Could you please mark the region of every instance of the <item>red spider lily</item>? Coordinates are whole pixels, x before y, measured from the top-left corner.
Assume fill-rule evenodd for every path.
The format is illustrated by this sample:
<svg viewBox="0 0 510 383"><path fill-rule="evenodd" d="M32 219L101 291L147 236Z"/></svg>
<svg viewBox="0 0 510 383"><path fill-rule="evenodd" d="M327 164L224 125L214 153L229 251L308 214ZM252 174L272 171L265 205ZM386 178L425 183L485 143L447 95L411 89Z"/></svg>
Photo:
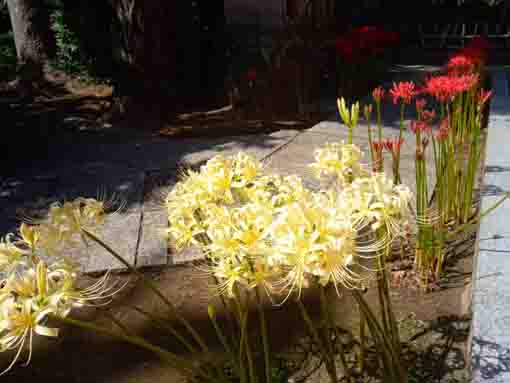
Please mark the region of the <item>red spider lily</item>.
<svg viewBox="0 0 510 383"><path fill-rule="evenodd" d="M424 92L436 98L440 102L445 102L449 100L453 97L453 90L451 86L450 76L436 76L428 79L425 84L424 88Z"/></svg>
<svg viewBox="0 0 510 383"><path fill-rule="evenodd" d="M475 63L472 58L461 53L454 56L448 61L447 66L448 72L453 75L460 75L472 73L475 69Z"/></svg>
<svg viewBox="0 0 510 383"><path fill-rule="evenodd" d="M449 101L456 95L472 88L478 83L479 77L477 74L466 74L468 75L454 76L436 76L428 79L424 87L424 92L436 98L438 101L443 102Z"/></svg>
<svg viewBox="0 0 510 383"><path fill-rule="evenodd" d="M478 84L479 79L479 75L477 74L465 74L465 75L454 77L452 79L453 86L458 94L467 91L471 89Z"/></svg>
<svg viewBox="0 0 510 383"><path fill-rule="evenodd" d="M384 148L394 154L400 152L401 147L404 143L404 139L396 137L396 138L389 139L385 139L383 142Z"/></svg>
<svg viewBox="0 0 510 383"><path fill-rule="evenodd" d="M382 99L383 99L385 94L385 90L381 87L379 86L372 91L372 96L374 100L376 103L380 103Z"/></svg>
<svg viewBox="0 0 510 383"><path fill-rule="evenodd" d="M431 123L436 117L436 112L433 110L423 110L421 114L421 117L424 122Z"/></svg>
<svg viewBox="0 0 510 383"><path fill-rule="evenodd" d="M370 116L373 110L372 104L369 104L364 106L364 115L367 120L371 119L370 118Z"/></svg>
<svg viewBox="0 0 510 383"><path fill-rule="evenodd" d="M255 82L257 79L257 72L255 68L250 68L246 73L246 80L249 82Z"/></svg>
<svg viewBox="0 0 510 383"><path fill-rule="evenodd" d="M439 142L443 141L448 137L449 131L449 118L447 117L441 121L438 131L435 134L435 139Z"/></svg>
<svg viewBox="0 0 510 383"><path fill-rule="evenodd" d="M481 88L477 96L477 98L478 106L481 107L490 99L492 95L492 91L487 91Z"/></svg>
<svg viewBox="0 0 510 383"><path fill-rule="evenodd" d="M381 53L390 46L395 44L398 40L399 36L397 33L385 31L377 27L371 26L362 26L364 27L357 28L337 38L336 43L336 49L339 56L349 63L357 63L365 61L374 56Z"/></svg>
<svg viewBox="0 0 510 383"><path fill-rule="evenodd" d="M373 141L372 144L372 152L374 157L373 160L373 170L377 172L382 171L383 171L383 158L384 140L382 141Z"/></svg>
<svg viewBox="0 0 510 383"><path fill-rule="evenodd" d="M460 50L459 54L468 58L475 64L473 65L479 66L483 65L487 60L488 56L487 52L476 47L470 47L468 46Z"/></svg>
<svg viewBox="0 0 510 383"><path fill-rule="evenodd" d="M415 134L419 133L417 132L423 133L427 133L431 131L431 126L424 121L412 121L410 127L411 131Z"/></svg>
<svg viewBox="0 0 510 383"><path fill-rule="evenodd" d="M373 141L372 144L372 148L375 153L382 153L383 150L385 146L385 142L384 140L382 141Z"/></svg>
<svg viewBox="0 0 510 383"><path fill-rule="evenodd" d="M417 111L422 112L424 108L425 107L427 102L426 100L421 98L416 100L416 107Z"/></svg>
<svg viewBox="0 0 510 383"><path fill-rule="evenodd" d="M415 89L415 84L412 82L400 82L397 84L393 82L393 88L389 91L393 99L393 104L397 104L400 99L402 103L410 104L411 100L417 93Z"/></svg>
<svg viewBox="0 0 510 383"><path fill-rule="evenodd" d="M341 37L336 39L336 48L337 54L341 57L346 61L351 63L357 61L358 57L357 52L354 45L354 42L344 37Z"/></svg>

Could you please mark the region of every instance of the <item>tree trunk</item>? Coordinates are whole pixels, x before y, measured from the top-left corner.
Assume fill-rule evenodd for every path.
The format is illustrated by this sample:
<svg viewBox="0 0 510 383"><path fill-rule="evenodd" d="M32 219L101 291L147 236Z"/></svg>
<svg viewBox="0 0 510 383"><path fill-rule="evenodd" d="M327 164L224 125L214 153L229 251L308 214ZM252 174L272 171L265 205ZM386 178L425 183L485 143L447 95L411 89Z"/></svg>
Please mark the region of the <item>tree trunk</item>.
<svg viewBox="0 0 510 383"><path fill-rule="evenodd" d="M110 5L113 10L114 20L114 37L113 48L114 62L116 67L112 75L112 79L114 86L114 102L112 118L123 118L142 97L143 91L143 63L144 41L144 16L142 0L108 0Z"/></svg>
<svg viewBox="0 0 510 383"><path fill-rule="evenodd" d="M177 58L176 49L177 30L175 24L176 6L174 1L163 2L156 0L109 0L115 14L117 27L116 58L119 64L118 69L114 75L114 118L119 117L138 127L146 127L158 123L159 116L163 111L167 111L171 105L175 91L176 70L175 63ZM163 108L161 104L162 100L166 100Z"/></svg>
<svg viewBox="0 0 510 383"><path fill-rule="evenodd" d="M39 81L43 78L43 69L47 62L50 55L49 48L50 34L50 23L48 11L41 0L7 0L7 4L11 21L17 54L20 80L28 84Z"/></svg>

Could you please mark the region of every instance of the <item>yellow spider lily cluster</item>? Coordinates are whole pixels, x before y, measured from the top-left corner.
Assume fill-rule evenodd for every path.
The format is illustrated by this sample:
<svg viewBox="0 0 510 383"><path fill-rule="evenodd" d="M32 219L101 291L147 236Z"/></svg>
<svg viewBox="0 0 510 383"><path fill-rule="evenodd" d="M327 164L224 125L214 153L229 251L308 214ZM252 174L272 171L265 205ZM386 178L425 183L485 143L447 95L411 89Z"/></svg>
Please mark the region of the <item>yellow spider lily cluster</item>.
<svg viewBox="0 0 510 383"><path fill-rule="evenodd" d="M331 283L336 287L359 288L366 277L362 271L370 268L362 263L363 258L373 259L397 235L401 234L403 225L410 215L408 208L411 195L405 186L395 186L383 173L371 174L360 165L361 151L354 145L340 144L330 144L317 151L316 162L312 166L319 176L326 174L334 176L340 181L330 190L314 191L307 189L299 176L262 175L262 165L254 158L242 152L233 157L216 156L197 171L189 171L168 195L166 201L169 219L169 233L179 248L192 245L201 248L206 254L211 273L218 279L219 293L234 296L238 287L252 288L261 285L269 294L275 290L286 293L287 297L316 281L324 285ZM381 230L385 235L375 235L375 230Z"/></svg>
<svg viewBox="0 0 510 383"><path fill-rule="evenodd" d="M361 162L363 154L360 148L353 144L347 144L341 142L337 143L328 143L322 148L316 149L315 154L315 162L309 165L319 179L325 176L332 176L337 178L340 188L354 179L367 177L370 175Z"/></svg>
<svg viewBox="0 0 510 383"><path fill-rule="evenodd" d="M73 308L85 305L92 300L109 298L113 293L113 285L108 285L108 274L92 285L84 289L77 288L79 265L62 255L77 244L76 240L81 237L83 228L92 228L103 223L105 215L103 203L94 199L79 198L71 202L67 202L62 205L56 204L50 207L47 219L37 224L21 224L18 235L10 234L0 241L0 277L2 278L0 286L0 352L15 350L15 357L2 374L10 370L22 353L24 346L28 345L29 354L28 361L30 360L34 335L53 337L58 336L58 329L48 326L48 316L53 315L66 317Z"/></svg>

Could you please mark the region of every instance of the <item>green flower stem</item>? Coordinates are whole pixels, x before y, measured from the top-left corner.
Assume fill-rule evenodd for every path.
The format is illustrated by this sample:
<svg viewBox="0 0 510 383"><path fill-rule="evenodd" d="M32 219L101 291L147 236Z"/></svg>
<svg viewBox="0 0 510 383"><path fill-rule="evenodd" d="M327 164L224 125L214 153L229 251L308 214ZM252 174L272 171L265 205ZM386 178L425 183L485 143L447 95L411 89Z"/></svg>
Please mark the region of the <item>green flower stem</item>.
<svg viewBox="0 0 510 383"><path fill-rule="evenodd" d="M375 344L379 351L378 357L382 358L381 362L385 367L383 371L383 378L385 382L392 383L407 383L407 375L403 369L399 357L393 348L391 340L381 327L372 311L359 291L354 289L352 292L353 296L357 302L360 310L364 312L367 324L374 339Z"/></svg>
<svg viewBox="0 0 510 383"><path fill-rule="evenodd" d="M319 283L320 295L320 300L322 316L325 323L325 344L328 349L328 353L330 357L330 364L329 368L331 371L330 375L333 380L337 381L338 379L336 371L335 354L335 349L333 344L331 340L331 335L330 330L335 328L330 312L328 305L325 289L323 285ZM347 364L345 358L343 347L341 340L339 341L340 349L340 359L344 373L347 379L350 380L350 375Z"/></svg>
<svg viewBox="0 0 510 383"><path fill-rule="evenodd" d="M120 334L116 332L96 325L92 323L66 317L67 318L56 316L50 316L55 320L67 324L94 332L99 334L103 334L140 347L156 355L171 366L183 373L188 377L194 380L195 378L195 368L187 361L170 352L148 342L140 337L132 335ZM212 378L209 376L203 376L207 378Z"/></svg>
<svg viewBox="0 0 510 383"><path fill-rule="evenodd" d="M232 315L235 315L235 308L232 307L231 300L227 300L227 298L222 294L220 294L220 300L223 307L225 311L228 325L228 329L230 337L232 342L235 343L235 339L237 339L234 321ZM220 284L217 276L213 274L212 277L214 283L217 287Z"/></svg>
<svg viewBox="0 0 510 383"><path fill-rule="evenodd" d="M245 332L247 317L241 311L240 305L238 303L235 299L236 306L238 310L239 326L240 330L239 353L239 367L240 377L241 383L248 383L248 377L245 364L245 359L243 354L245 351L245 342L246 330Z"/></svg>
<svg viewBox="0 0 510 383"><path fill-rule="evenodd" d="M473 226L478 225L480 221L491 213L496 209L506 200L510 197L510 193L505 193L505 195L490 207L480 214L477 218L470 221L457 226L454 230L446 235L446 239L453 239L456 235L469 227Z"/></svg>
<svg viewBox="0 0 510 383"><path fill-rule="evenodd" d="M265 369L266 383L271 383L271 367L270 350L268 337L267 324L262 299L259 290L256 288L255 290L259 315L260 324L261 328L261 333L263 345L264 353L264 359Z"/></svg>
<svg viewBox="0 0 510 383"><path fill-rule="evenodd" d="M368 137L369 147L371 160L372 162L372 168L374 168L375 164L375 158L373 148L372 142L373 143L371 126L370 119L367 120Z"/></svg>
<svg viewBox="0 0 510 383"><path fill-rule="evenodd" d="M257 383L256 372L254 366L253 357L249 340L247 328L248 320L248 312L247 308L243 306L241 294L237 288L235 290L235 302L237 306L238 312L241 322L240 321L241 329L240 352L239 359L242 360L244 351L248 365L249 383Z"/></svg>
<svg viewBox="0 0 510 383"><path fill-rule="evenodd" d="M193 345L185 339L169 322L165 321L150 313L136 306L126 305L126 307L131 309L137 312L151 321L160 329L168 332L180 342L191 354L195 354L197 351ZM219 368L215 368L220 376L224 375L223 371ZM202 374L208 374L201 369Z"/></svg>
<svg viewBox="0 0 510 383"><path fill-rule="evenodd" d="M366 338L365 330L366 324L366 320L363 311L359 310L360 320L360 330L359 328L360 336L360 343L359 364L359 370L361 374L364 369L365 356Z"/></svg>
<svg viewBox="0 0 510 383"><path fill-rule="evenodd" d="M400 115L399 134L399 139L402 139L403 137L403 133L405 129L404 122L405 108L405 104L406 103L402 102L400 108Z"/></svg>
<svg viewBox="0 0 510 383"><path fill-rule="evenodd" d="M392 250L389 244L385 250L383 261L382 278L381 282L382 282L385 302L385 306L387 311L387 318L388 318L391 331L394 349L398 357L400 357L401 353L400 337L397 323L392 306L390 292L389 294L389 289L387 273L385 265L386 265L386 260Z"/></svg>
<svg viewBox="0 0 510 383"><path fill-rule="evenodd" d="M129 271L139 277L143 284L162 300L170 309L175 317L181 322L191 335L193 338L200 346L204 352L208 352L208 348L207 346L201 337L191 325L183 316L179 314L175 307L154 284L139 271L114 250L100 239L92 233L84 229L82 229L83 234L98 244L111 254L116 259L129 269Z"/></svg>
<svg viewBox="0 0 510 383"><path fill-rule="evenodd" d="M327 365L331 364L329 360L332 357L329 355L328 350L324 343L319 335L319 333L312 320L308 314L304 305L301 300L302 299L297 299L297 303L303 318L310 334L320 350L322 358ZM331 381L331 383L336 383L336 377L330 369L330 367L327 368Z"/></svg>
<svg viewBox="0 0 510 383"><path fill-rule="evenodd" d="M150 320L158 327L162 330L168 331L171 335L175 337L190 353L196 353L197 351L195 347L189 342L172 326L170 322L165 321L150 313L136 306L126 305L126 307L131 309L137 312Z"/></svg>
<svg viewBox="0 0 510 383"><path fill-rule="evenodd" d="M379 142L382 142L383 136L382 126L381 121L381 103L382 102L378 101L376 103L377 120L378 134L378 138Z"/></svg>
<svg viewBox="0 0 510 383"><path fill-rule="evenodd" d="M234 364L234 366L240 377L241 373L239 370L239 361L236 356L227 339L217 321L216 314L215 316L214 311L209 309L209 317L214 328L217 336L221 343L231 360Z"/></svg>
<svg viewBox="0 0 510 383"><path fill-rule="evenodd" d="M129 335L133 335L133 332L119 320L110 312L108 311L107 310L104 314L126 335L131 336Z"/></svg>

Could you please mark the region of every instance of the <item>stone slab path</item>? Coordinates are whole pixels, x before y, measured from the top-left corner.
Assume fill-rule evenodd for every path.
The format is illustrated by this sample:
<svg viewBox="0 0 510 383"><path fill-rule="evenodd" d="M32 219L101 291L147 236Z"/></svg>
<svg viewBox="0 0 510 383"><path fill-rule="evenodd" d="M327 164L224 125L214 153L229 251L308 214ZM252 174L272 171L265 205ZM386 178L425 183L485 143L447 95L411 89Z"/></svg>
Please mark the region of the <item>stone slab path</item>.
<svg viewBox="0 0 510 383"><path fill-rule="evenodd" d="M473 313L471 347L471 364L473 375L473 382L503 383L510 382L510 286L509 282L510 274L510 203L507 201L481 223L479 237L479 251L473 276L472 309ZM492 101L488 135L486 164L482 198L482 211L490 207L506 193L510 192L510 152L507 146L510 142L510 70L493 71L493 80L495 95Z"/></svg>

